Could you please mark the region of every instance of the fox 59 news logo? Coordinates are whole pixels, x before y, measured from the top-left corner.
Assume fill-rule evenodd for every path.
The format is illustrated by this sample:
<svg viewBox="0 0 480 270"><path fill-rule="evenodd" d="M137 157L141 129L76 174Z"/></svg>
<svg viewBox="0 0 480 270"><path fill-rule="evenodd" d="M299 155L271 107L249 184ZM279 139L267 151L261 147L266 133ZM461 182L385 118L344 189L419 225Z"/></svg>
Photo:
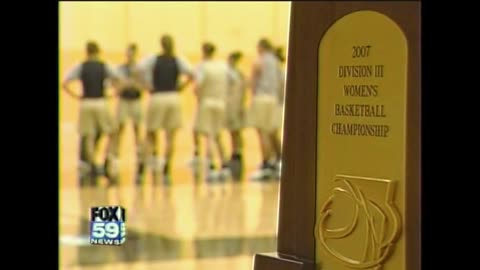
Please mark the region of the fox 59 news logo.
<svg viewBox="0 0 480 270"><path fill-rule="evenodd" d="M92 207L90 217L90 244L95 245L110 245L117 246L121 245L125 242L126 238L126 230L125 225L126 217L126 212L124 208L119 206L101 206L97 207Z"/></svg>

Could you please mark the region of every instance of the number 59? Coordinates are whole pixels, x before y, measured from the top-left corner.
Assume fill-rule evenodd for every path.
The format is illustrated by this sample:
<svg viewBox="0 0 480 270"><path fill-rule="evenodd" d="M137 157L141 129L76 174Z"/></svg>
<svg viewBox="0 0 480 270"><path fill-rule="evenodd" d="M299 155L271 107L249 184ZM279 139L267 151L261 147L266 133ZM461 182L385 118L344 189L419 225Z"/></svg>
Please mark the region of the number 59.
<svg viewBox="0 0 480 270"><path fill-rule="evenodd" d="M92 233L95 238L101 238L106 236L109 238L113 238L118 236L119 234L119 228L118 224L111 222L109 223L95 223L93 224Z"/></svg>

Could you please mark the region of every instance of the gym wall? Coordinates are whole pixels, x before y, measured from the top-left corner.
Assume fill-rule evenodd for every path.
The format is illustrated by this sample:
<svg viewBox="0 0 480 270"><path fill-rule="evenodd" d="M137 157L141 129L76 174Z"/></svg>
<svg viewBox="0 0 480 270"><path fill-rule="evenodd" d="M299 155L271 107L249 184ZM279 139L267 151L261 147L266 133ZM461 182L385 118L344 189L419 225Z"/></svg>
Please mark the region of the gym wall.
<svg viewBox="0 0 480 270"><path fill-rule="evenodd" d="M288 30L289 2L60 2L59 30L60 80L73 65L84 59L84 47L87 40L94 40L98 42L102 50L102 57L110 64L117 65L123 62L125 48L128 43L135 42L139 46L139 58L159 52L159 39L162 34L169 33L174 37L177 53L187 58L194 66L200 59L200 47L203 41L212 41L218 46L218 57L224 58L233 50L241 50L245 54L241 67L249 77L251 61L256 56L256 44L260 37L267 37L276 45L286 47L288 36ZM60 121L76 121L77 110L76 103L62 92L60 104Z"/></svg>

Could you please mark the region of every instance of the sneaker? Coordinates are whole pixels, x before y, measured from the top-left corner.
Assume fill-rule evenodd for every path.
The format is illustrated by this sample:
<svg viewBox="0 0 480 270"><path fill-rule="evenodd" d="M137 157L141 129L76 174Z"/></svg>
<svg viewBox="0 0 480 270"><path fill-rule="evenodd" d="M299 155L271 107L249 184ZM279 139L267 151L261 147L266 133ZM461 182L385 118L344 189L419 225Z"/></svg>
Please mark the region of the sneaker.
<svg viewBox="0 0 480 270"><path fill-rule="evenodd" d="M84 161L79 161L78 169L78 173L80 177L84 177L89 175L91 171L91 167L89 163Z"/></svg>
<svg viewBox="0 0 480 270"><path fill-rule="evenodd" d="M275 176L276 180L280 180L281 176L282 163L280 159L275 165Z"/></svg>
<svg viewBox="0 0 480 270"><path fill-rule="evenodd" d="M270 168L261 168L253 173L250 178L252 180L257 181L262 180L266 180L272 178L274 174L274 171Z"/></svg>
<svg viewBox="0 0 480 270"><path fill-rule="evenodd" d="M162 158L153 157L149 157L146 165L154 172L158 172L162 171L164 166L165 162Z"/></svg>
<svg viewBox="0 0 480 270"><path fill-rule="evenodd" d="M206 178L208 183L212 183L219 179L220 177L220 173L214 169L208 169L207 173L207 177Z"/></svg>
<svg viewBox="0 0 480 270"><path fill-rule="evenodd" d="M232 174L231 170L229 166L223 166L223 168L219 171L218 175L219 173L219 180L223 180L223 181L231 178Z"/></svg>

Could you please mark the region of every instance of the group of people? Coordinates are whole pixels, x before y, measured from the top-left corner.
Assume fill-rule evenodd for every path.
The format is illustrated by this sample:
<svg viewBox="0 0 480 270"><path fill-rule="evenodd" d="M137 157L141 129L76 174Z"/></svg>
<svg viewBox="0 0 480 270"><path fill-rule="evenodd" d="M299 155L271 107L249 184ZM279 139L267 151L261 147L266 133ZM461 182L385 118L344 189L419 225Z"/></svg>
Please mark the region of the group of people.
<svg viewBox="0 0 480 270"><path fill-rule="evenodd" d="M285 75L282 64L285 60L281 49L275 49L267 39L262 39L257 43L258 57L254 62L250 80L241 72L238 66L243 54L238 51L232 52L226 61L216 58L216 46L208 41L202 45L202 59L196 68L192 68L188 62L175 53L172 36L165 35L160 38L161 52L138 63L136 61L138 50L134 43L127 48L126 62L115 69L100 59L100 47L94 42L88 42L86 46L87 59L73 68L65 77L62 88L73 97L81 99L79 118L80 149L79 162L80 185L95 185L99 176L105 175L111 185L117 184L119 175L118 160L119 144L128 119L133 121L137 156L136 184L141 184L144 180L146 170L150 168L156 180L162 177L164 184L168 185L171 181L171 169L176 131L182 127L181 106L179 93L191 83L197 102L197 109L193 133L194 145L192 165L198 165L202 159L200 153L200 142L203 135L206 141L207 181L229 178L232 163L242 163L242 152L244 143L242 139L242 129L248 126L254 127L258 132L263 160L259 170L251 176L255 179L269 179L279 177L281 157L280 133L284 95L284 85ZM109 83L120 98L115 116L109 112L104 91ZM94 158L101 136L108 136L107 152L102 166L96 166ZM140 127L144 117L142 111L141 98L145 90L151 93L145 120L146 128L146 139L140 140ZM228 156L220 138L220 133L226 127L230 132L233 152ZM161 130L165 131L165 152L162 159L157 151L157 132ZM79 95L72 91L70 83L78 79L82 83L83 94ZM253 99L248 109L245 103L247 89L252 89ZM220 162L215 164L215 155Z"/></svg>

